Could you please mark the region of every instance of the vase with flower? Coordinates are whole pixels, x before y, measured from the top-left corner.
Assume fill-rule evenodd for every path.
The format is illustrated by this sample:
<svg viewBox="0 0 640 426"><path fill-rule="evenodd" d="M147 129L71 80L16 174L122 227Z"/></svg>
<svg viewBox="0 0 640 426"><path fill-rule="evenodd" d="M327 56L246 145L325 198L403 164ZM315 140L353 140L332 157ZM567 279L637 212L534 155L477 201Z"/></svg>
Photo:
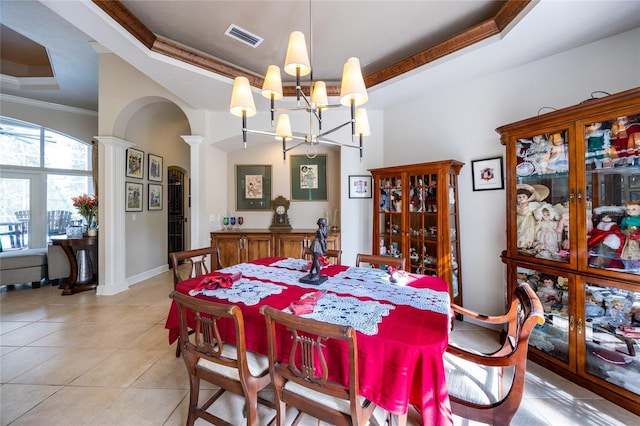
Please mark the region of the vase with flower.
<svg viewBox="0 0 640 426"><path fill-rule="evenodd" d="M79 214L84 217L87 227L87 236L96 236L98 227L96 219L98 211L98 197L94 196L92 197L86 194L76 197L72 197L74 207L78 209Z"/></svg>

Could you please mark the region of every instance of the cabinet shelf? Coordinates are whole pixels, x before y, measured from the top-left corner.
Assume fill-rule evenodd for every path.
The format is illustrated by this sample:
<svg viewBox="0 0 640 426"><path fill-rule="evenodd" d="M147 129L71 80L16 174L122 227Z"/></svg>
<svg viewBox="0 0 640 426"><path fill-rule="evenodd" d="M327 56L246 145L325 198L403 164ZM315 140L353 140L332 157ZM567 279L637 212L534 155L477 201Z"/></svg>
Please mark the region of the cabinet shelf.
<svg viewBox="0 0 640 426"><path fill-rule="evenodd" d="M530 358L557 373L640 415L640 336L635 330L640 331L640 248L636 247L640 232L633 225L640 217L634 210L640 211L640 88L630 90L497 128L506 147L507 246L501 258L507 267L507 294L511 294L519 282L527 282L536 290L545 310L545 323L536 327L530 335Z"/></svg>

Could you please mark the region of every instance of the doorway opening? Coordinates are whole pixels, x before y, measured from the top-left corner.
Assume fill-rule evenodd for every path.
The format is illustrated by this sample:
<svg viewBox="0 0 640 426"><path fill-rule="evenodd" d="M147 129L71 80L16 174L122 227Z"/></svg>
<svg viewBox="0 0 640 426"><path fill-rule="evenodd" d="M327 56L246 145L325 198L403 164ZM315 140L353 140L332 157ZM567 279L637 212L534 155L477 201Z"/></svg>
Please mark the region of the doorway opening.
<svg viewBox="0 0 640 426"><path fill-rule="evenodd" d="M185 170L171 165L168 169L168 245L169 253L181 251L185 250L185 224L186 220L185 211ZM167 257L169 264L171 263L168 257Z"/></svg>

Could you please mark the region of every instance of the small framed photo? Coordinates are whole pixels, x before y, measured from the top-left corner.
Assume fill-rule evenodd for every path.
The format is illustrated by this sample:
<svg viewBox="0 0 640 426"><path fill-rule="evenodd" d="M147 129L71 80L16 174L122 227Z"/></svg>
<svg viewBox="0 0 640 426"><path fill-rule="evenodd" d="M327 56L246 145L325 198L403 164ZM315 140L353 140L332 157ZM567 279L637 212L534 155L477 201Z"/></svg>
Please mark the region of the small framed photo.
<svg viewBox="0 0 640 426"><path fill-rule="evenodd" d="M629 188L636 188L640 189L640 174L633 174L629 176L628 179Z"/></svg>
<svg viewBox="0 0 640 426"><path fill-rule="evenodd" d="M148 180L151 181L162 182L163 178L163 157L152 154L148 154Z"/></svg>
<svg viewBox="0 0 640 426"><path fill-rule="evenodd" d="M148 184L148 210L152 211L155 210L162 210L162 196L163 186L160 184Z"/></svg>
<svg viewBox="0 0 640 426"><path fill-rule="evenodd" d="M372 198L372 176L368 175L351 175L348 177L349 183L349 198Z"/></svg>
<svg viewBox="0 0 640 426"><path fill-rule="evenodd" d="M492 190L504 189L503 157L498 157L476 160L472 160L472 175L473 191Z"/></svg>
<svg viewBox="0 0 640 426"><path fill-rule="evenodd" d="M290 155L291 173L291 200L300 201L310 201L327 200L327 154L321 154L309 159L306 155Z"/></svg>
<svg viewBox="0 0 640 426"><path fill-rule="evenodd" d="M271 210L271 181L272 165L236 165L236 211L255 210Z"/></svg>
<svg viewBox="0 0 640 426"><path fill-rule="evenodd" d="M143 201L143 184L139 183L125 182L125 192L126 198L125 203L125 211L138 212L143 210L142 199Z"/></svg>
<svg viewBox="0 0 640 426"><path fill-rule="evenodd" d="M133 148L129 148L126 152L127 159L126 160L126 177L130 177L139 179L143 179L144 159L144 152Z"/></svg>

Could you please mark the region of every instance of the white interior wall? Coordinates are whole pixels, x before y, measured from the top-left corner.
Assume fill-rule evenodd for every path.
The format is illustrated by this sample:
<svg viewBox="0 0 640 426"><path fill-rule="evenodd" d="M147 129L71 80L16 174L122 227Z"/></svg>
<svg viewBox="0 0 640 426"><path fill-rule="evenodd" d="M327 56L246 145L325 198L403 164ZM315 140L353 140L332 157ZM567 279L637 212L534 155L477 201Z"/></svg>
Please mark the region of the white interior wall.
<svg viewBox="0 0 640 426"><path fill-rule="evenodd" d="M384 165L405 164L454 158L465 163L459 179L460 227L463 299L465 307L488 313L504 312L504 268L499 256L506 246L505 223L506 207L505 190L473 192L472 187L471 160L504 155L504 149L495 130L499 126L536 115L540 107L547 106L562 108L588 99L593 91L604 91L614 93L640 86L640 51L639 46L640 28L570 51L512 69L506 70L452 87L426 93L411 102L385 109Z"/></svg>
<svg viewBox="0 0 640 426"><path fill-rule="evenodd" d="M129 121L125 135L125 139L136 144L136 148L144 152L143 180L127 179L129 181L143 184L143 208L141 212L127 214L125 223L127 230L126 251L137 255L127 257L126 274L130 277L151 270L167 269L168 255L167 166L176 165L189 171L189 147L179 136L190 133L189 124L184 114L175 104L168 102L156 102L145 106L136 112ZM149 164L148 159L149 153L163 157L163 167L162 182L148 181ZM148 211L149 187L150 183L163 185L162 210ZM187 208L185 216L190 216Z"/></svg>

